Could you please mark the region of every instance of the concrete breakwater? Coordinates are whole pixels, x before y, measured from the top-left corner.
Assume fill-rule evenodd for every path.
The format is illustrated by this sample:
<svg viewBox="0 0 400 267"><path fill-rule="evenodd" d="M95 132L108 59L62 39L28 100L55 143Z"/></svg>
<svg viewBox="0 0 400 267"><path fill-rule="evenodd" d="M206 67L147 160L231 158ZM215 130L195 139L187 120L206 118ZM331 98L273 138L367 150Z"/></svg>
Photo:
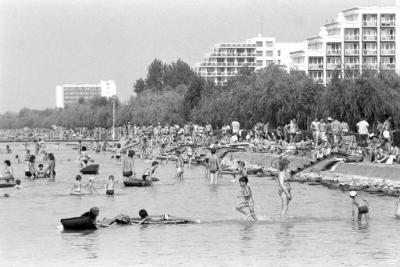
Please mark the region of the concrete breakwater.
<svg viewBox="0 0 400 267"><path fill-rule="evenodd" d="M399 197L400 191L400 166L396 165L363 162L357 163L346 163L332 157L322 160L310 167L306 168L302 171L292 176L292 181L304 183L308 183L312 185L320 184L333 189L363 191L375 194L379 194ZM226 156L235 159L245 161L246 165L263 168L264 173L273 173L274 168L270 165L273 161L278 159L280 155L269 153L231 152L230 152ZM286 158L290 160L289 169L295 170L311 164L307 157L298 157L294 155Z"/></svg>

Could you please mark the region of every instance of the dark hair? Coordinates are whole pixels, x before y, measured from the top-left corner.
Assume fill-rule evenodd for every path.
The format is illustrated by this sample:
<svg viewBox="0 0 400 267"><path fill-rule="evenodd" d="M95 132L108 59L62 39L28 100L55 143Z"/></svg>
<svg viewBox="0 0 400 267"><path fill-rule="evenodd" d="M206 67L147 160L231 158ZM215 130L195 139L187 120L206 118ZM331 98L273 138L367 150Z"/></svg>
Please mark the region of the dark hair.
<svg viewBox="0 0 400 267"><path fill-rule="evenodd" d="M216 149L214 148L215 147L211 148L211 154L215 154L216 153Z"/></svg>
<svg viewBox="0 0 400 267"><path fill-rule="evenodd" d="M22 184L20 183L22 182L18 179L14 182L18 185Z"/></svg>
<svg viewBox="0 0 400 267"><path fill-rule="evenodd" d="M31 155L29 159L29 162L33 163L35 161L36 157L33 155Z"/></svg>
<svg viewBox="0 0 400 267"><path fill-rule="evenodd" d="M39 164L38 167L43 167L43 164Z"/></svg>
<svg viewBox="0 0 400 267"><path fill-rule="evenodd" d="M128 157L132 157L131 158L134 156L135 152L134 150L130 150L128 153Z"/></svg>
<svg viewBox="0 0 400 267"><path fill-rule="evenodd" d="M279 171L283 171L285 168L286 167L289 165L290 161L286 159L280 159L278 162L278 169Z"/></svg>
<svg viewBox="0 0 400 267"><path fill-rule="evenodd" d="M248 182L248 178L245 176L241 176L243 177L239 178L239 182L243 182L247 184Z"/></svg>
<svg viewBox="0 0 400 267"><path fill-rule="evenodd" d="M152 166L159 165L159 162L157 161L153 161L152 164Z"/></svg>
<svg viewBox="0 0 400 267"><path fill-rule="evenodd" d="M28 149L25 151L28 153L30 153L30 150Z"/></svg>
<svg viewBox="0 0 400 267"><path fill-rule="evenodd" d="M121 144L118 143L117 146L117 148L121 148Z"/></svg>
<svg viewBox="0 0 400 267"><path fill-rule="evenodd" d="M87 149L86 146L82 146L81 150L84 151L88 150Z"/></svg>
<svg viewBox="0 0 400 267"><path fill-rule="evenodd" d="M10 160L5 160L4 162L7 166L11 166L11 164Z"/></svg>
<svg viewBox="0 0 400 267"><path fill-rule="evenodd" d="M144 219L144 218L148 217L148 214L146 210L145 209L141 209L139 212L139 214L140 218Z"/></svg>
<svg viewBox="0 0 400 267"><path fill-rule="evenodd" d="M76 175L76 180L81 180L83 178L79 175Z"/></svg>
<svg viewBox="0 0 400 267"><path fill-rule="evenodd" d="M116 178L112 175L111 176L110 174L109 179L111 178L113 179Z"/></svg>
<svg viewBox="0 0 400 267"><path fill-rule="evenodd" d="M182 153L178 150L176 150L175 153L179 155Z"/></svg>
<svg viewBox="0 0 400 267"><path fill-rule="evenodd" d="M19 158L19 155L15 155L15 158Z"/></svg>
<svg viewBox="0 0 400 267"><path fill-rule="evenodd" d="M48 156L49 159L53 161L54 160L55 160L54 154L53 153L49 153Z"/></svg>

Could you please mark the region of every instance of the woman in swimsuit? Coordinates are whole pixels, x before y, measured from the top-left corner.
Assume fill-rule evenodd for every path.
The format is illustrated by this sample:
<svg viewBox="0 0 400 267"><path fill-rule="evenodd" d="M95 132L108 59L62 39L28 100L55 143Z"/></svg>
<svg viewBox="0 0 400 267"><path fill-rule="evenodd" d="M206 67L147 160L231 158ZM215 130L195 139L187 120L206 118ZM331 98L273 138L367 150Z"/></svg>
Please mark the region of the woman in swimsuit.
<svg viewBox="0 0 400 267"><path fill-rule="evenodd" d="M4 163L5 169L4 167L3 177L2 175L1 179L6 181L8 184L10 181L14 181L13 170L13 168L11 166L11 162L9 160L5 160Z"/></svg>
<svg viewBox="0 0 400 267"><path fill-rule="evenodd" d="M55 167L55 158L53 153L49 153L48 155L48 159L50 160L49 164L46 169L45 172L45 173L50 179L55 180L55 174L56 176Z"/></svg>
<svg viewBox="0 0 400 267"><path fill-rule="evenodd" d="M287 168L290 162L286 159L280 159L278 163L278 167L279 173L278 177L280 189L279 189L278 193L281 198L282 202L282 203L281 217L283 221L286 217L287 212L289 203L292 198L290 191L291 191L291 188L289 183L284 181L290 178L290 174L287 172Z"/></svg>

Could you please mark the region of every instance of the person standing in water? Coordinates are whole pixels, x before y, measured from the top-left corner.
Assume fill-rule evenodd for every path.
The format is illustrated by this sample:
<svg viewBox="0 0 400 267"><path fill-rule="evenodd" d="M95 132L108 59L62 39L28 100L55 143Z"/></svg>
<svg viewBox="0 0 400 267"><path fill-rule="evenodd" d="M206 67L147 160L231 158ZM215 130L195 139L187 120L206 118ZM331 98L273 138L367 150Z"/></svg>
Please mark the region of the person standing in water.
<svg viewBox="0 0 400 267"><path fill-rule="evenodd" d="M109 176L109 181L107 183L105 187L106 191L106 195L114 196L114 191L115 185L114 176L112 175Z"/></svg>
<svg viewBox="0 0 400 267"><path fill-rule="evenodd" d="M399 198L397 200L397 204L395 213L395 217L398 219L400 219L400 195Z"/></svg>
<svg viewBox="0 0 400 267"><path fill-rule="evenodd" d="M134 153L136 153L132 150L131 149L128 153L128 156L123 158L122 165L122 169L123 177L125 177L128 179L137 176L135 175L134 162Z"/></svg>
<svg viewBox="0 0 400 267"><path fill-rule="evenodd" d="M217 149L213 148L211 150L211 155L209 159L209 172L210 184L218 184L218 173L220 169L220 164L219 159L216 155L216 150Z"/></svg>
<svg viewBox="0 0 400 267"><path fill-rule="evenodd" d="M358 224L361 225L362 218L364 215L367 225L369 222L369 204L367 200L365 199L363 199L363 203L361 205L357 198L357 192L353 191L352 190L349 194L349 196L352 200L352 221L354 221L355 214L357 211Z"/></svg>
<svg viewBox="0 0 400 267"><path fill-rule="evenodd" d="M175 179L181 181L183 181L184 165L184 161L181 154L179 150L177 150L176 153L177 158L176 165L176 174Z"/></svg>
<svg viewBox="0 0 400 267"><path fill-rule="evenodd" d="M55 168L56 164L55 163L55 158L53 153L49 153L48 156L48 158L50 161L44 173L48 175L50 179L55 180L55 174L56 176Z"/></svg>
<svg viewBox="0 0 400 267"><path fill-rule="evenodd" d="M286 216L288 209L289 202L291 201L292 197L291 192L290 194L291 189L290 185L288 182L284 182L290 178L290 174L287 172L287 168L290 162L286 159L280 159L278 163L278 168L279 172L278 177L279 185L280 189L279 189L278 193L282 201L281 217L283 221L286 217Z"/></svg>
<svg viewBox="0 0 400 267"><path fill-rule="evenodd" d="M254 209L254 201L253 199L251 190L248 184L248 179L245 175L239 179L239 181L241 189L241 195L238 195L237 198L243 198L243 199L236 208L236 210L240 212L246 216L250 216L255 220L257 220ZM244 210L248 208L249 210L249 214Z"/></svg>

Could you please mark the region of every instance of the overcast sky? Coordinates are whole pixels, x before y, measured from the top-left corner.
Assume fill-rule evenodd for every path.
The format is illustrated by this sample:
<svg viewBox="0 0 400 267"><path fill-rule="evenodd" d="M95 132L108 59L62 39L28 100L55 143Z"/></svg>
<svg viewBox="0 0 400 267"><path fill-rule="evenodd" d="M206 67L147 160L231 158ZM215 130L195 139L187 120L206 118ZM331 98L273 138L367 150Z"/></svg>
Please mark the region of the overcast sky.
<svg viewBox="0 0 400 267"><path fill-rule="evenodd" d="M308 37L317 35L321 26L329 19L335 18L338 12L352 7L374 5L394 5L394 0L241 0L124 0L116 1L104 0L82 1L60 0L55 1L13 0L0 0L0 113L10 110L17 111L24 107L39 109L55 106L55 85L69 83L96 83L102 80L114 79L117 86L117 94L122 101L127 100L132 93L132 84L139 78L145 75L147 66L156 57L167 63L181 58L192 66L197 62L201 61L205 53L211 52L214 44L219 42L240 41L256 36L260 31L260 21L263 16L263 36L276 36L278 41L303 41Z"/></svg>

